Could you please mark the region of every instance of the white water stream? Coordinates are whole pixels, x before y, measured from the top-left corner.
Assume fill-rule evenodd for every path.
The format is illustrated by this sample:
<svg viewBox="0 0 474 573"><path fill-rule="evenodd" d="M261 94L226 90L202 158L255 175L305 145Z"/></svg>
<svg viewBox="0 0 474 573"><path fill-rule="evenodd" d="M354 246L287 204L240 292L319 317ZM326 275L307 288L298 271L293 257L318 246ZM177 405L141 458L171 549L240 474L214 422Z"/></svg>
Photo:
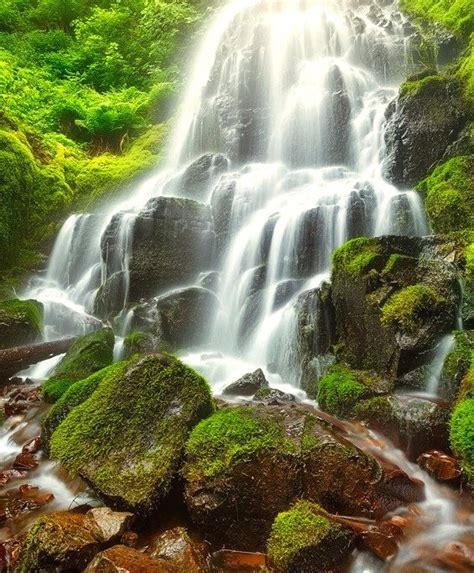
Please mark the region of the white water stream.
<svg viewBox="0 0 474 573"><path fill-rule="evenodd" d="M220 153L226 156L227 170L210 180L201 198L210 203L228 188L233 189L228 242L223 256L215 258L214 269L220 272L220 308L216 309L210 345L183 353L183 359L206 375L216 393L247 372L263 367L272 385L303 397L299 388L302 371L298 342L298 307L314 293L311 313L318 314L317 293L321 283L329 278L331 255L335 248L356 235L376 236L386 234L421 235L427 231L421 200L413 191L396 189L383 179L385 111L407 73L407 40L396 3L355 0L233 0L217 11L199 50L176 121L166 164L127 198L96 213L69 217L59 234L45 276L35 277L24 296L44 303L47 340L87 332L100 324L93 312L95 297L100 287L113 276L120 277L123 295L122 326L115 355L119 356L131 308L129 262L133 254L133 230L135 220L150 199L164 194L180 196L179 176L203 153ZM430 530L437 544L439 526L455 528L454 505L422 476L428 488L430 508L446 506L437 516L439 523ZM119 221L114 250L103 259L101 244L104 233L113 221ZM382 571L382 564L366 565L363 556L354 564L354 572ZM313 349L316 370L325 366L317 345ZM402 466L409 464L400 453L395 461ZM281 292L288 293L279 303ZM404 549L397 559L404 560Z"/></svg>

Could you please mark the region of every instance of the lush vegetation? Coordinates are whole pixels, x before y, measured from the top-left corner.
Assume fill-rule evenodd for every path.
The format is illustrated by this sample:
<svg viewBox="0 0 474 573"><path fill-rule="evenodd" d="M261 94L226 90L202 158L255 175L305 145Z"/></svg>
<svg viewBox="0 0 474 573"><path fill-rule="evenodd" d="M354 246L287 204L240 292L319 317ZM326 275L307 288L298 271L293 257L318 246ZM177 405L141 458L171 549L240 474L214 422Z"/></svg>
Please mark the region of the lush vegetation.
<svg viewBox="0 0 474 573"><path fill-rule="evenodd" d="M58 224L74 206L89 207L108 194L113 193L156 164L160 156L172 99L180 82L180 67L189 34L210 2L189 0L0 0L0 211L0 249L2 253L2 271L31 266L38 262L38 245L56 231Z"/></svg>

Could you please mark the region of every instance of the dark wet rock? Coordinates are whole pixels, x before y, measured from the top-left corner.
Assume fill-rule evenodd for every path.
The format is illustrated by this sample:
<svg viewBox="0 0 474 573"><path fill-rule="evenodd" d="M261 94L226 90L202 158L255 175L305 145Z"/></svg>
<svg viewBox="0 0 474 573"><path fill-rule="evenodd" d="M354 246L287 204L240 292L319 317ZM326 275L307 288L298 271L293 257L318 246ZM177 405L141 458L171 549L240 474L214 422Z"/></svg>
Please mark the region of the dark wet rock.
<svg viewBox="0 0 474 573"><path fill-rule="evenodd" d="M222 549L212 555L211 562L211 569L213 573L264 573L267 571L266 564L266 555L263 553L254 553L237 551Z"/></svg>
<svg viewBox="0 0 474 573"><path fill-rule="evenodd" d="M120 542L121 545L124 545L128 547L135 548L137 547L139 541L139 537L137 533L132 531L126 531L122 536Z"/></svg>
<svg viewBox="0 0 474 573"><path fill-rule="evenodd" d="M144 517L154 510L170 490L173 479L179 470L185 443L192 427L213 410L209 387L203 378L172 356L155 354L144 357L137 356L124 363L119 363L98 385L85 401L74 407L53 433L50 443L51 456L59 460L66 469L80 476L113 508L134 512Z"/></svg>
<svg viewBox="0 0 474 573"><path fill-rule="evenodd" d="M126 359L136 354L147 354L155 352L160 349L160 339L152 334L147 332L132 332L125 337L123 344L123 355Z"/></svg>
<svg viewBox="0 0 474 573"><path fill-rule="evenodd" d="M366 422L373 428L381 432L405 452L410 459L415 460L424 452L436 448L449 449L448 432L448 425L450 414L450 410L447 404L432 401L408 395L395 395L374 398L369 400L360 402L355 409L356 417Z"/></svg>
<svg viewBox="0 0 474 573"><path fill-rule="evenodd" d="M17 479L23 479L28 475L26 470L21 470L11 469L0 472L0 487L5 486L9 481Z"/></svg>
<svg viewBox="0 0 474 573"><path fill-rule="evenodd" d="M29 453L21 452L15 459L13 465L14 470L24 471L28 471L34 469L38 466L38 460L33 454Z"/></svg>
<svg viewBox="0 0 474 573"><path fill-rule="evenodd" d="M419 456L417 462L420 467L429 473L431 477L441 482L458 480L462 472L459 464L457 460L438 450L431 450Z"/></svg>
<svg viewBox="0 0 474 573"><path fill-rule="evenodd" d="M355 188L351 194L349 208L348 206L347 234L348 238L353 238L361 236L368 236L372 235L375 224L374 217L376 205L376 200L374 190L369 184L367 184Z"/></svg>
<svg viewBox="0 0 474 573"><path fill-rule="evenodd" d="M132 233L132 250L129 262L130 283L129 288L129 302L138 302L143 298L149 297L195 279L199 273L208 269L213 255L215 239L210 208L205 205L192 200L169 197L159 197L151 200L135 220ZM113 220L102 239L103 259L107 261L119 241L117 236L121 226Z"/></svg>
<svg viewBox="0 0 474 573"><path fill-rule="evenodd" d="M7 301L0 302L0 349L6 349L31 344L37 341L40 337L42 332L43 306L41 303L32 300L22 301L16 299Z"/></svg>
<svg viewBox="0 0 474 573"><path fill-rule="evenodd" d="M86 335L77 339L53 371L52 375L43 385L43 394L47 401L54 402L58 400L73 384L110 365L113 361L113 353L115 338L113 331L109 328L105 328L100 330Z"/></svg>
<svg viewBox="0 0 474 573"><path fill-rule="evenodd" d="M372 370L388 378L400 377L426 363L432 356L441 336L451 331L455 325L461 297L457 280L459 270L456 263L447 256L442 239L430 238L412 238L391 236L374 239L359 238L349 242L336 251L334 259L332 294L338 331L338 357L353 368L361 370Z"/></svg>
<svg viewBox="0 0 474 573"><path fill-rule="evenodd" d="M84 571L84 573L177 573L173 568L168 566L166 562L155 560L135 549L121 545L117 545L113 547L97 554Z"/></svg>
<svg viewBox="0 0 474 573"><path fill-rule="evenodd" d="M296 398L294 395L282 392L280 390L268 387L263 387L256 392L253 399L257 402L262 402L269 405L276 405L280 403L291 402L295 402Z"/></svg>
<svg viewBox="0 0 474 573"><path fill-rule="evenodd" d="M156 307L160 329L163 339L172 349L178 349L204 343L210 334L214 315L219 306L219 301L214 293L209 290L199 287L190 287L171 292L156 299Z"/></svg>
<svg viewBox="0 0 474 573"><path fill-rule="evenodd" d="M289 279L280 283L277 287L275 293L273 305L273 309L276 310L284 305L300 290L304 283L304 280L294 279Z"/></svg>
<svg viewBox="0 0 474 573"><path fill-rule="evenodd" d="M467 111L462 96L462 88L456 81L440 76L433 76L426 78L409 81L402 86L401 95L387 109L387 127L386 132L387 158L385 168L386 177L397 186L411 186L426 176L435 164L444 157L446 150L456 139L467 119Z"/></svg>
<svg viewBox="0 0 474 573"><path fill-rule="evenodd" d="M271 569L277 573L298 573L304 571L310 573L328 573L340 568L345 560L353 549L355 537L351 531L330 519L318 505L304 501L300 501L286 512L280 513L276 518L268 542L268 558Z"/></svg>
<svg viewBox="0 0 474 573"><path fill-rule="evenodd" d="M82 571L100 547L99 543L85 525L86 517L78 513L65 512L44 515L37 519L27 534L22 546L16 571L20 573L26 573L32 571L66 571L71 570Z"/></svg>
<svg viewBox="0 0 474 573"><path fill-rule="evenodd" d="M270 387L264 373L260 368L254 372L245 375L237 381L226 387L223 392L223 395L230 396L254 396L259 390Z"/></svg>
<svg viewBox="0 0 474 573"><path fill-rule="evenodd" d="M99 317L104 318L110 318L118 315L122 310L127 301L127 279L125 271L118 271L110 276L99 289L94 300L94 314Z"/></svg>
<svg viewBox="0 0 474 573"><path fill-rule="evenodd" d="M295 405L261 406L225 408L203 422L194 429L187 445L187 455L184 470L186 503L192 519L210 541L225 542L227 547L251 551L261 549L275 517L301 496L322 505L328 511L357 516L380 517L409 500L422 499L423 493L419 484L414 484L401 472L386 471L380 463L346 441L335 428L315 416L312 409Z"/></svg>
<svg viewBox="0 0 474 573"><path fill-rule="evenodd" d="M180 572L193 573L205 573L209 571L207 560L209 556L209 548L207 544L193 539L189 534L185 528L177 527L163 533L152 540L146 552L150 557L166 562L176 573Z"/></svg>
<svg viewBox="0 0 474 573"><path fill-rule="evenodd" d="M211 200L211 206L215 233L216 235L216 246L218 255L222 257L228 245L232 222L233 207L237 183L234 178L227 177L223 177L213 193Z"/></svg>
<svg viewBox="0 0 474 573"><path fill-rule="evenodd" d="M41 508L53 501L54 495L50 493L44 493L40 492L38 487L34 487L27 484L23 484L19 488L9 490L0 500L0 515L4 516L5 520L12 519L20 515L32 512Z"/></svg>
<svg viewBox="0 0 474 573"><path fill-rule="evenodd" d="M222 154L218 154L206 153L199 157L186 168L181 175L171 182L165 190L165 195L170 194L195 200L197 201L206 202L212 190L213 185L223 173L227 171L229 167L229 160Z"/></svg>
<svg viewBox="0 0 474 573"><path fill-rule="evenodd" d="M117 542L130 527L134 518L134 514L127 512L115 512L106 506L89 510L86 515L86 526L92 533L95 538L101 543Z"/></svg>
<svg viewBox="0 0 474 573"><path fill-rule="evenodd" d="M40 436L33 438L26 443L22 448L22 453L33 454L37 453L41 450L42 446L42 441Z"/></svg>

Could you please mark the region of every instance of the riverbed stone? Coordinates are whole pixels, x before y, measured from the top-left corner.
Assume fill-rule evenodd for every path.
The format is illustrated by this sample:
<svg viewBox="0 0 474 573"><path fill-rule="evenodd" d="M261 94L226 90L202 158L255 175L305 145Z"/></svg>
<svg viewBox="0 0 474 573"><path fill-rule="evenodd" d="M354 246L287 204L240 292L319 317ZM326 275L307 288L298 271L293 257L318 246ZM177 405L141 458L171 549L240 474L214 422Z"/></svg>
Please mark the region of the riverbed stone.
<svg viewBox="0 0 474 573"><path fill-rule="evenodd" d="M268 388L269 384L264 373L260 368L254 372L246 374L234 383L231 384L224 389L223 395L228 396L253 396L260 390L264 388Z"/></svg>
<svg viewBox="0 0 474 573"><path fill-rule="evenodd" d="M60 461L65 468L84 479L105 502L113 508L136 513L143 518L152 512L169 492L173 481L180 468L184 446L192 427L213 411L210 389L204 379L177 359L167 355L152 354L148 356L137 356L128 361L125 366L105 377L94 392L83 402L75 407L54 431L50 443L51 456Z"/></svg>
<svg viewBox="0 0 474 573"><path fill-rule="evenodd" d="M117 545L97 554L84 571L84 573L177 573L174 568L169 567L165 561L155 560L136 549L121 545Z"/></svg>
<svg viewBox="0 0 474 573"><path fill-rule="evenodd" d="M181 572L192 573L207 573L209 569L207 562L209 555L209 546L204 542L194 539L184 527L176 527L153 538L146 552L152 558L164 561L177 573Z"/></svg>

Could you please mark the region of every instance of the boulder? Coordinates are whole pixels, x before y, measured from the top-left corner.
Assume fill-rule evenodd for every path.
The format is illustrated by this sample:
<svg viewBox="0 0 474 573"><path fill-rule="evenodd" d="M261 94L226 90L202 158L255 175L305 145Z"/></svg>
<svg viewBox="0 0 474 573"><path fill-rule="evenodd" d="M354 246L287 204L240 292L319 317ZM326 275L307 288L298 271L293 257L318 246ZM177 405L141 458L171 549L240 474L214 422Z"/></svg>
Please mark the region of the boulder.
<svg viewBox="0 0 474 573"><path fill-rule="evenodd" d="M280 513L274 521L268 543L268 560L270 565L275 573L330 573L341 568L343 563L353 549L355 537L351 531L330 520L318 505L304 501L299 501L287 511Z"/></svg>
<svg viewBox="0 0 474 573"><path fill-rule="evenodd" d="M262 402L269 405L276 405L280 403L291 402L296 402L296 397L291 394L285 393L277 389L268 387L263 387L257 391L253 398L254 401L258 402Z"/></svg>
<svg viewBox="0 0 474 573"><path fill-rule="evenodd" d="M352 368L363 370L372 370L382 376L391 379L402 376L427 362L432 356L441 336L451 331L455 326L461 299L457 276L459 272L457 263L446 250L442 239L429 238L382 237L375 239L360 238L352 240L338 249L334 256L332 299L335 309L338 337L338 357Z"/></svg>
<svg viewBox="0 0 474 573"><path fill-rule="evenodd" d="M254 372L245 375L237 381L226 387L223 392L223 395L228 396L253 396L260 390L264 388L268 388L269 384L264 373L260 368Z"/></svg>
<svg viewBox="0 0 474 573"><path fill-rule="evenodd" d="M144 354L156 352L160 345L160 340L152 334L147 332L132 332L125 337L123 345L124 357L128 358L136 354Z"/></svg>
<svg viewBox="0 0 474 573"><path fill-rule="evenodd" d="M215 232L216 236L216 246L219 257L223 256L229 243L230 234L232 229L232 218L234 201L236 193L237 182L236 179L230 176L224 176L214 190L211 200L211 206Z"/></svg>
<svg viewBox="0 0 474 573"><path fill-rule="evenodd" d="M127 512L115 512L107 507L100 507L89 510L86 515L86 526L97 540L103 544L113 542L117 542L129 528L134 518L134 514Z"/></svg>
<svg viewBox="0 0 474 573"><path fill-rule="evenodd" d="M110 507L134 512L144 517L153 511L170 490L174 478L180 468L185 442L193 426L212 412L213 406L209 386L198 374L171 356L158 355L137 356L120 365L103 379L85 401L75 406L55 430L50 441L51 456L60 461L65 468L84 479Z"/></svg>
<svg viewBox="0 0 474 573"><path fill-rule="evenodd" d="M448 437L448 426L450 414L450 409L446 403L440 403L408 395L395 395L374 398L360 402L354 409L355 415L358 419L364 421L372 428L382 433L390 439L395 445L403 450L411 460L415 460L424 452L437 448L445 449L449 448Z"/></svg>
<svg viewBox="0 0 474 573"><path fill-rule="evenodd" d="M169 567L165 561L160 561L153 559L137 550L123 545L116 545L96 555L84 571L84 573L177 573L175 569Z"/></svg>
<svg viewBox="0 0 474 573"><path fill-rule="evenodd" d="M462 86L455 80L438 75L419 78L415 77L403 84L398 98L390 104L386 112L387 124L385 135L387 154L385 166L385 176L396 186L412 186L427 175L436 163L442 159L448 147L455 141L467 121L468 113L462 94Z"/></svg>
<svg viewBox="0 0 474 573"><path fill-rule="evenodd" d="M200 274L198 281L198 286L209 290L215 293L219 293L221 282L221 273L217 271L209 271Z"/></svg>
<svg viewBox="0 0 474 573"><path fill-rule="evenodd" d="M99 288L95 297L94 304L94 314L99 317L104 318L109 318L117 316L123 309L127 301L127 277L125 271L118 271L110 276Z"/></svg>
<svg viewBox="0 0 474 573"><path fill-rule="evenodd" d="M206 338L210 335L214 317L220 303L215 294L209 290L199 287L190 287L171 292L156 299L156 307L160 331L164 341L174 350L188 347L205 342Z"/></svg>
<svg viewBox="0 0 474 573"><path fill-rule="evenodd" d="M142 299L194 280L200 272L208 270L213 256L215 239L210 208L205 205L192 200L169 197L158 197L149 201L145 208L136 218L132 227L131 250L129 262L129 287L128 298L129 302L138 302ZM120 224L114 218L102 238L102 250L104 262L110 259L110 254L120 242Z"/></svg>
<svg viewBox="0 0 474 573"><path fill-rule="evenodd" d="M22 301L15 299L6 301L0 302L0 349L12 348L31 344L40 339L42 333L43 307L41 303L32 300Z"/></svg>
<svg viewBox="0 0 474 573"><path fill-rule="evenodd" d="M34 571L82 571L100 548L100 543L88 528L85 515L71 512L65 512L44 515L37 519L27 534L23 542L15 572L20 573L30 573Z"/></svg>
<svg viewBox="0 0 474 573"><path fill-rule="evenodd" d="M185 497L190 517L210 541L223 542L228 547L248 551L261 550L270 531L272 523L278 513L285 510L300 496L319 503L329 511L367 517L379 517L401 505L407 498L411 501L423 497L418 483L414 485L400 472L397 477L401 484L394 483L392 474L388 472L373 458L346 441L335 428L314 415L314 409L298 405L281 405L275 406L253 405L249 407L225 408L199 424L193 431L186 447L186 460L183 471L185 482Z"/></svg>
<svg viewBox="0 0 474 573"><path fill-rule="evenodd" d="M438 396L451 402L455 401L462 383L469 371L474 350L474 331L469 331L458 331L454 332L454 342L452 350L445 359L439 383L438 392Z"/></svg>
<svg viewBox="0 0 474 573"><path fill-rule="evenodd" d="M86 335L76 340L64 357L56 367L51 376L43 385L43 391L45 399L50 402L55 402L75 383L86 378L92 374L104 368L112 363L115 338L112 329L106 328Z"/></svg>
<svg viewBox="0 0 474 573"><path fill-rule="evenodd" d="M207 544L192 539L187 530L181 527L177 527L163 533L152 540L146 552L151 557L165 562L177 573L183 572L190 573L205 573L209 571L207 560L209 556L209 548Z"/></svg>
<svg viewBox="0 0 474 573"><path fill-rule="evenodd" d="M434 479L441 482L450 482L457 481L461 474L461 469L456 459L449 456L443 452L438 450L431 450L424 453L417 460L418 465L423 469Z"/></svg>

